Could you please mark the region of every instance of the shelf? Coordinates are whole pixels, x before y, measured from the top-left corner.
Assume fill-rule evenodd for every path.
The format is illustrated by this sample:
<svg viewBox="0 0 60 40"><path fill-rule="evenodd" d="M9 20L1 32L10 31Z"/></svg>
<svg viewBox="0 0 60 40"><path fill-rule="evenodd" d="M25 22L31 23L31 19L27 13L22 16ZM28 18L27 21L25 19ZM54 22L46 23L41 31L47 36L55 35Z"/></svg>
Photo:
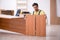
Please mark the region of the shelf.
<svg viewBox="0 0 60 40"><path fill-rule="evenodd" d="M25 1L17 1L17 3L28 3Z"/></svg>
<svg viewBox="0 0 60 40"><path fill-rule="evenodd" d="M19 1L28 1L26 0L16 0Z"/></svg>
<svg viewBox="0 0 60 40"><path fill-rule="evenodd" d="M17 9L26 10L27 10L27 0L17 0Z"/></svg>
<svg viewBox="0 0 60 40"><path fill-rule="evenodd" d="M18 4L20 3L16 4L19 6L19 5L26 6L26 5L27 4L23 3Z"/></svg>

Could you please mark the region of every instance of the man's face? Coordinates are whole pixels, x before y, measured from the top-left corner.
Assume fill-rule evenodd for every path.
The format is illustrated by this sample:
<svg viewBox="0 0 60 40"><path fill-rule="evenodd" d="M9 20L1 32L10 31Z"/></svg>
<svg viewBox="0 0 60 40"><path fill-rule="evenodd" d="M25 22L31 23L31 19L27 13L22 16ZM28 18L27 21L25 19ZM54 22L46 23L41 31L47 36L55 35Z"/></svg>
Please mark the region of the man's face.
<svg viewBox="0 0 60 40"><path fill-rule="evenodd" d="M37 11L38 10L38 6L34 5L36 6L33 6L34 10Z"/></svg>

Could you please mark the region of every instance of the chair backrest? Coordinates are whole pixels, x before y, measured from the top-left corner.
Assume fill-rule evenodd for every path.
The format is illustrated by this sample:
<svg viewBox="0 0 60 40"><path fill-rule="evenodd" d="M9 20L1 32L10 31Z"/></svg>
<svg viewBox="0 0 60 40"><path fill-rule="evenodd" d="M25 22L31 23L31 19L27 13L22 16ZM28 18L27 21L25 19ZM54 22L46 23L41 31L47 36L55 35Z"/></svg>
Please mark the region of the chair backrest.
<svg viewBox="0 0 60 40"><path fill-rule="evenodd" d="M16 13L16 16L19 16L21 11L21 9L18 9Z"/></svg>

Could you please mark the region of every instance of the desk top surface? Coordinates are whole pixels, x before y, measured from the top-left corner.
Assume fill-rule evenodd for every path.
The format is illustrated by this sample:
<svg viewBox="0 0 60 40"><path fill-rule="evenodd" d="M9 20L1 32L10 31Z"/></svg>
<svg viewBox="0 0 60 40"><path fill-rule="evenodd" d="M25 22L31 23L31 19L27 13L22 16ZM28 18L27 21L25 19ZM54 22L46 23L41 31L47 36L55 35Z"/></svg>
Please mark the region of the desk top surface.
<svg viewBox="0 0 60 40"><path fill-rule="evenodd" d="M19 16L14 16L8 15L0 14L0 18L10 18L8 19L15 18L24 18L24 16L21 16L17 17Z"/></svg>

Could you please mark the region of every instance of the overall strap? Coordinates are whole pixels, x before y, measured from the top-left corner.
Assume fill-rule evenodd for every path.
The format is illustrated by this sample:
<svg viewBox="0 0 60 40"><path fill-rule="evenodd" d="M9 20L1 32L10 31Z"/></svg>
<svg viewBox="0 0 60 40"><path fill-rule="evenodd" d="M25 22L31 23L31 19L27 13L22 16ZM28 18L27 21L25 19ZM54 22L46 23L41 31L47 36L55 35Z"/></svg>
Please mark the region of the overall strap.
<svg viewBox="0 0 60 40"><path fill-rule="evenodd" d="M41 12L41 9L38 14L39 16Z"/></svg>
<svg viewBox="0 0 60 40"><path fill-rule="evenodd" d="M41 9L38 14L39 16L41 11ZM33 10L33 14L34 16L34 12Z"/></svg>

